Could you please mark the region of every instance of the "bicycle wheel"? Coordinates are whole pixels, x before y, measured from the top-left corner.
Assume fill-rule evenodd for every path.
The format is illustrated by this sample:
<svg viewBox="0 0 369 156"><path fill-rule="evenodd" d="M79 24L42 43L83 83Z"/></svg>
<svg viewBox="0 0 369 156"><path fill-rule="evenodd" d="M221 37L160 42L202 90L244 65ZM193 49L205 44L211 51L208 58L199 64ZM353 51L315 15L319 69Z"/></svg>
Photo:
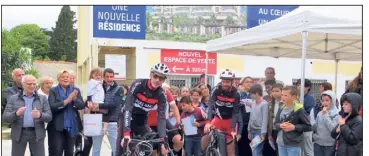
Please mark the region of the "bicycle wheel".
<svg viewBox="0 0 369 156"><path fill-rule="evenodd" d="M205 153L205 156L221 156L217 149L213 148L208 148Z"/></svg>

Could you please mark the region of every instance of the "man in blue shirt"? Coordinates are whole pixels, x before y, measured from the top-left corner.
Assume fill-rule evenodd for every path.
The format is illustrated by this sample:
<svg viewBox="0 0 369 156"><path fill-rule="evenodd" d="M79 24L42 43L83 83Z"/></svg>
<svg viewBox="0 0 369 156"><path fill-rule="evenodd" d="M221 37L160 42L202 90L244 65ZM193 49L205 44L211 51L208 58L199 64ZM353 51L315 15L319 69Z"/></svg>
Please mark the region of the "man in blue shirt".
<svg viewBox="0 0 369 156"><path fill-rule="evenodd" d="M24 156L27 144L29 144L31 155L38 156L45 156L45 150L44 141L46 132L45 127L45 123L52 121L52 116L49 104L47 98L43 95L37 94L36 89L37 82L35 77L31 75L24 75L21 80L23 91L10 97L7 102L3 115L3 121L11 122L13 126L12 125L11 134L12 143L11 156Z"/></svg>
<svg viewBox="0 0 369 156"><path fill-rule="evenodd" d="M304 100L303 105L307 115L309 118L310 122L314 120L315 119L311 119L311 115L310 114L311 110L315 107L315 101L313 96L309 94L312 84L310 80L309 79L305 79L304 90ZM302 144L302 156L312 156L314 155L313 151L312 133L314 132L310 131L306 131L308 132L304 132L304 134ZM301 84L301 80L300 78L297 82L297 86L300 91ZM312 117L314 117L313 115Z"/></svg>

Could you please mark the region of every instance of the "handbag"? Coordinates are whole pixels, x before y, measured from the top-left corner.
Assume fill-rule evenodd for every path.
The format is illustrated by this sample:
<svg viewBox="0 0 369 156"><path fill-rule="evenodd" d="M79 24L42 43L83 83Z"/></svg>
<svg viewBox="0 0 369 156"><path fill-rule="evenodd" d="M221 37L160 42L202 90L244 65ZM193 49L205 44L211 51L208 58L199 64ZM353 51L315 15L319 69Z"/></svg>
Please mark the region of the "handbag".
<svg viewBox="0 0 369 156"><path fill-rule="evenodd" d="M86 136L98 136L102 135L102 114L84 114L83 117L83 134Z"/></svg>

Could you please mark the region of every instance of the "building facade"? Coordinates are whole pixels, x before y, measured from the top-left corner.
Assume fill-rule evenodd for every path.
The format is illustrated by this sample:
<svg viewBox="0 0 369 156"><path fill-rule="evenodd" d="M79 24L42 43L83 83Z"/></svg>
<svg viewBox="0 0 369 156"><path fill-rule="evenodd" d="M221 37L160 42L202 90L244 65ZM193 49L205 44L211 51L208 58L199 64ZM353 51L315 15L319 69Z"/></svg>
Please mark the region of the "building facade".
<svg viewBox="0 0 369 156"><path fill-rule="evenodd" d="M242 11L242 6L152 6L152 13L151 11L152 20L149 25L154 30L160 32L165 32L169 33L178 32L190 33L203 35L208 34L218 34L224 36L244 30L246 27L245 22L246 24L246 15Z"/></svg>

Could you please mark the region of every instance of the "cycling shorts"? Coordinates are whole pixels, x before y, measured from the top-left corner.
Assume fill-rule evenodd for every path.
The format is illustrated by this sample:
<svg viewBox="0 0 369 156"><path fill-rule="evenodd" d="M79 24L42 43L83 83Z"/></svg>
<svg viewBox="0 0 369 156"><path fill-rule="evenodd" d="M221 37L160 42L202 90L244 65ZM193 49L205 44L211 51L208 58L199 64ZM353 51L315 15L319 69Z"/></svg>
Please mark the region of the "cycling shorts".
<svg viewBox="0 0 369 156"><path fill-rule="evenodd" d="M133 115L133 118L131 122L131 133L135 135L141 135L141 136L152 131L148 124L147 125L147 121L144 116L135 115L134 117Z"/></svg>
<svg viewBox="0 0 369 156"><path fill-rule="evenodd" d="M173 140L174 136L181 134L178 132L180 131L170 131L172 132L168 132L167 137L168 135L168 142L171 148L172 148L173 144ZM167 119L166 126L166 128L169 130L174 129L174 125L173 127ZM157 132L157 126L152 126L150 127L153 131Z"/></svg>
<svg viewBox="0 0 369 156"><path fill-rule="evenodd" d="M212 121L211 123L214 127L216 129L224 132L228 134L230 134L226 136L227 138L227 140L232 140L232 137L229 135L231 134L232 130L231 125L231 120L233 119L220 119L219 117L215 116Z"/></svg>

